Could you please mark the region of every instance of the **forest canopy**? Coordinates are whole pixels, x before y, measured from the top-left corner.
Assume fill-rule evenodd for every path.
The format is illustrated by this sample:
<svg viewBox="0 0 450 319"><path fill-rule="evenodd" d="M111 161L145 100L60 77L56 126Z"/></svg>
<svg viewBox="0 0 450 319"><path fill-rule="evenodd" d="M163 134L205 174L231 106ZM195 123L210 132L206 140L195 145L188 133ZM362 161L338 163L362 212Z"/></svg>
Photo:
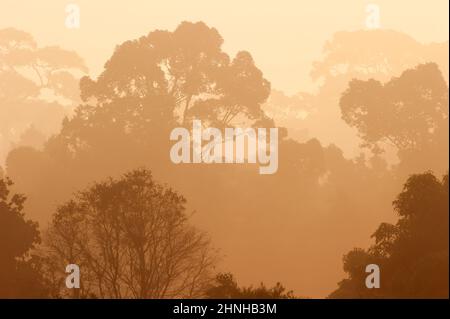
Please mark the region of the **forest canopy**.
<svg viewBox="0 0 450 319"><path fill-rule="evenodd" d="M369 30L336 32L324 46L323 54L312 66L312 78L320 82L317 91L289 96L273 87L258 60L244 48L229 55L219 30L202 22L182 22L172 30L154 30L116 45L98 76L87 76L85 64L78 54L52 46L40 47L29 33L12 29L0 30L0 111L0 138L9 137L0 171L0 296L75 298L289 298L296 296L327 296L334 298L401 298L448 297L448 44L427 45L397 31ZM275 174L261 176L253 163L177 165L170 160L170 132L176 127L191 132L193 121L200 121L203 128L278 128L278 168ZM65 287L66 265L79 264L83 277L81 288L75 291ZM367 263L381 266L381 288L371 290L364 286ZM55 99L50 102L41 93L51 91ZM12 136L11 126L22 134ZM46 121L47 132L40 126Z"/></svg>

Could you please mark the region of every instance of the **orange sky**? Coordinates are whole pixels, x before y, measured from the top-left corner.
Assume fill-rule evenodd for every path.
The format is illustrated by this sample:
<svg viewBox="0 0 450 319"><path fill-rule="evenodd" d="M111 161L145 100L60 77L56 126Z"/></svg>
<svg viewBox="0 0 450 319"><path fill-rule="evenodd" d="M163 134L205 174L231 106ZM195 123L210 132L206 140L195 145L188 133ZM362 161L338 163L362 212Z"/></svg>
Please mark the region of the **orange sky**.
<svg viewBox="0 0 450 319"><path fill-rule="evenodd" d="M186 20L195 21L202 20L218 29L225 40L224 49L232 54L238 50L245 49L251 52L259 66L275 88L283 90L288 93L313 90L314 86L309 77L311 63L319 57L323 44L335 31L365 29L366 5L370 3L378 4L380 8L381 27L404 32L423 42L435 42L448 40L449 0L373 0L344 0L340 1L322 0L311 0L307 1L293 0L268 1L240 0L215 1L209 0L166 0L162 1L150 0L129 0L125 1L53 0L30 1L20 0L0 0L0 28L13 27L32 33L40 45L59 45L65 48L77 51L86 61L92 75L98 74L107 58L111 56L114 46L126 40L141 36L156 28L173 30L179 22ZM81 28L76 30L66 28L64 22L66 14L65 6L70 3L77 3L81 8Z"/></svg>

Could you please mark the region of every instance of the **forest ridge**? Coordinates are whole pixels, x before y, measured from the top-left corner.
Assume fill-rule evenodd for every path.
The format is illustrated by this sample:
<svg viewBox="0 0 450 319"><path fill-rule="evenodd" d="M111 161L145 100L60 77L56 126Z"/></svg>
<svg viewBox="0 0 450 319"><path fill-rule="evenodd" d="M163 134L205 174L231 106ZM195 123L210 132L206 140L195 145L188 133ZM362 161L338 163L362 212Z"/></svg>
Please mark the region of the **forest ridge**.
<svg viewBox="0 0 450 319"><path fill-rule="evenodd" d="M77 53L54 46L42 48L29 33L12 28L0 29L0 202L0 297L91 298L288 298L314 296L337 298L448 298L448 43L422 44L403 33L387 30L339 31L324 46L323 56L313 64L311 76L322 84L317 93L300 92L290 97L272 87L248 50L231 55L224 51L220 31L205 23L183 21L173 30L155 30L117 45L98 77L88 77L85 63ZM246 163L238 165L175 165L170 159L170 131L183 126L189 132L197 119L206 127L278 128L278 170L272 175L259 175L257 166ZM368 290L364 283L367 263L381 266L381 288ZM67 264L79 264L82 275L81 289L70 290L65 286ZM359 150L351 156L342 149L351 147Z"/></svg>

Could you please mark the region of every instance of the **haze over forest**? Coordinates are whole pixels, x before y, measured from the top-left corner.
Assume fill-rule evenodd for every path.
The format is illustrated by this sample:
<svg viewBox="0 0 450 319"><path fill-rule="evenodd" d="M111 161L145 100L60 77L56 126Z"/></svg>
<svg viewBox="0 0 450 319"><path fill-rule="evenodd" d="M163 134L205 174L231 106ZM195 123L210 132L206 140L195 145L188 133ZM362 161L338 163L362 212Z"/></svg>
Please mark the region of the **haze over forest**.
<svg viewBox="0 0 450 319"><path fill-rule="evenodd" d="M377 1L380 11L380 28L367 28L367 1L351 0L345 2L319 1L244 2L180 1L111 3L107 5L79 0L80 28L66 28L65 1L30 2L0 0L0 223L5 233L0 239L0 296L149 298L188 297L224 297L224 290L233 296L318 297L347 298L370 297L448 297L448 88L449 68L448 1ZM190 128L196 118L206 127L277 127L279 131L279 166L276 175L259 175L257 165L174 165L169 158L171 129L181 126ZM62 286L65 264L80 262L88 280L79 295L71 296ZM374 261L386 269L384 290L369 292L363 289L363 265ZM18 283L5 274L12 269L26 273L29 281ZM425 276L433 268L433 277Z"/></svg>

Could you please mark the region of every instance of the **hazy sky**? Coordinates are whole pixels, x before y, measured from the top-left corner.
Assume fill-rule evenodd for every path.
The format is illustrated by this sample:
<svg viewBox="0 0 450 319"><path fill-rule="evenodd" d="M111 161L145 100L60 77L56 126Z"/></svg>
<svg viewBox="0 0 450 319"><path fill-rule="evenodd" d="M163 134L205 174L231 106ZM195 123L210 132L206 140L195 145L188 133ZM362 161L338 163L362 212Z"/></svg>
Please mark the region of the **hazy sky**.
<svg viewBox="0 0 450 319"><path fill-rule="evenodd" d="M137 38L157 28L172 30L183 20L194 21L201 20L217 28L225 40L224 48L230 55L239 50L247 50L251 52L259 66L275 88L291 93L301 90L306 91L314 88L309 77L311 62L319 57L324 43L335 31L365 29L366 5L372 3L379 5L380 9L381 27L404 32L422 42L438 42L448 40L449 0L378 0L374 1L362 0L313 0L305 1L299 0L257 1L229 0L224 1L204 0L143 0L109 1L76 0L72 1L54 0L27 1L21 0L0 0L0 28L15 27L31 33L40 45L59 45L64 48L77 51L86 61L92 75L99 74L105 61L111 56L114 46L126 40ZM64 22L66 17L65 8L68 3L78 4L81 12L81 29L67 29Z"/></svg>

